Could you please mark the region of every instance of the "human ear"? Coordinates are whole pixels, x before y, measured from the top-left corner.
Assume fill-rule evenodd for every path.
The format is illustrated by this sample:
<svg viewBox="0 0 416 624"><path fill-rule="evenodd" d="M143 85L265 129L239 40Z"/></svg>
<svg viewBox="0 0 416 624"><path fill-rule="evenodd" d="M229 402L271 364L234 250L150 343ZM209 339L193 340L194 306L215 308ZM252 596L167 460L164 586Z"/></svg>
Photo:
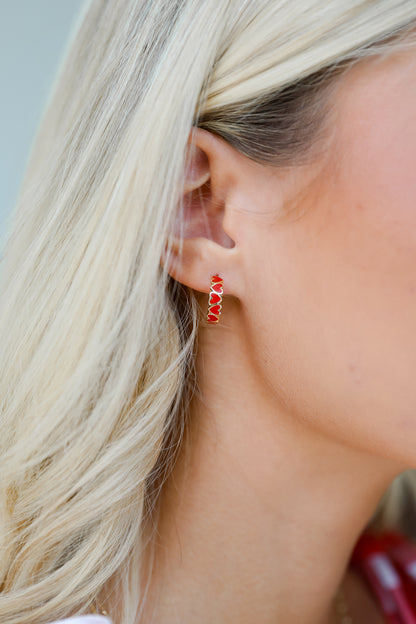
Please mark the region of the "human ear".
<svg viewBox="0 0 416 624"><path fill-rule="evenodd" d="M211 276L218 274L224 279L224 292L235 294L238 290L238 246L234 240L231 222L227 217L231 207L230 199L236 187L237 182L236 169L241 155L221 138L201 128L193 128L188 140L183 193L174 224L162 261L169 274L176 280L198 291L209 293Z"/></svg>

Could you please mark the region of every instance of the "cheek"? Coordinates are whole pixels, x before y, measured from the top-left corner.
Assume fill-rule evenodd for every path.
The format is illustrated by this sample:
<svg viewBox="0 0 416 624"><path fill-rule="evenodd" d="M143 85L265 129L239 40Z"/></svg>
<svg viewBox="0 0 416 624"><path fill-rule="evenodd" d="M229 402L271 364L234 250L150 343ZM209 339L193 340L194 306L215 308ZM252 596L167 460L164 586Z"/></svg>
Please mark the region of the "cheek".
<svg viewBox="0 0 416 624"><path fill-rule="evenodd" d="M252 267L262 277L257 282L256 306L252 306L248 321L250 339L263 376L289 411L329 434L361 448L395 458L416 468L416 383L416 182L408 173L409 162L396 167L396 155L392 153L391 161L379 150L380 160L367 169L357 155L343 177L326 189L322 180L316 191L320 198L319 206L312 200L302 219L261 233L262 243Z"/></svg>

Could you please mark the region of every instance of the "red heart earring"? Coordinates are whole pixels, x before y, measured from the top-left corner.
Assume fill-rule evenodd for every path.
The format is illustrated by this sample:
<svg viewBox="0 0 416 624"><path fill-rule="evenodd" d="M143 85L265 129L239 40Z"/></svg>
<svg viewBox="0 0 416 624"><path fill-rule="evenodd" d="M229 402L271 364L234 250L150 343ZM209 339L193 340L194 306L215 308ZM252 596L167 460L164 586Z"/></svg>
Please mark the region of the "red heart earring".
<svg viewBox="0 0 416 624"><path fill-rule="evenodd" d="M223 291L223 279L217 274L211 277L211 281L209 297L207 316L207 323L214 324L218 324L222 305L221 306Z"/></svg>

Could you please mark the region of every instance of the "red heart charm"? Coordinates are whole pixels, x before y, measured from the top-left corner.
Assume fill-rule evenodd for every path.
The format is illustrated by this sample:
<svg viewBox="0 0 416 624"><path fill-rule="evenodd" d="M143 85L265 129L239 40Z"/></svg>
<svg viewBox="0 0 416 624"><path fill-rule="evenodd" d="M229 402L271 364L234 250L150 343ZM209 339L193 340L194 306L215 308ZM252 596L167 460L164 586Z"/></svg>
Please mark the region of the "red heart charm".
<svg viewBox="0 0 416 624"><path fill-rule="evenodd" d="M218 293L222 294L223 292L222 288L222 284L220 283L216 283L211 286L212 290L213 290Z"/></svg>
<svg viewBox="0 0 416 624"><path fill-rule="evenodd" d="M210 314L209 316L208 314L207 320L210 322L217 322L218 320L219 319L215 316Z"/></svg>
<svg viewBox="0 0 416 624"><path fill-rule="evenodd" d="M220 277L217 275L215 276L213 276L211 280L213 282L211 283L216 283L224 281L222 280L224 279Z"/></svg>
<svg viewBox="0 0 416 624"><path fill-rule="evenodd" d="M217 303L220 301L221 301L221 297L217 294L213 293L210 294L209 305Z"/></svg>
<svg viewBox="0 0 416 624"><path fill-rule="evenodd" d="M209 312L211 313L209 314L214 314L218 315L220 312L221 306L219 305L215 305L211 307Z"/></svg>

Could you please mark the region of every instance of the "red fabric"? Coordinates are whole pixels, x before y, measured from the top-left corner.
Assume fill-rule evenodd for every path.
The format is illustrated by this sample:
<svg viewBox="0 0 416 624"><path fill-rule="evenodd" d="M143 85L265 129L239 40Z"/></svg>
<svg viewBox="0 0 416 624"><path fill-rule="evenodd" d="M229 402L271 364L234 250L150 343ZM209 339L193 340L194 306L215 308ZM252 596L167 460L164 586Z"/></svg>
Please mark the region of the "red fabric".
<svg viewBox="0 0 416 624"><path fill-rule="evenodd" d="M385 531L381 533L376 533L366 529L361 535L354 548L351 557L350 564L362 577L372 591L381 608L387 623L392 624L416 624L416 542L398 531Z"/></svg>

